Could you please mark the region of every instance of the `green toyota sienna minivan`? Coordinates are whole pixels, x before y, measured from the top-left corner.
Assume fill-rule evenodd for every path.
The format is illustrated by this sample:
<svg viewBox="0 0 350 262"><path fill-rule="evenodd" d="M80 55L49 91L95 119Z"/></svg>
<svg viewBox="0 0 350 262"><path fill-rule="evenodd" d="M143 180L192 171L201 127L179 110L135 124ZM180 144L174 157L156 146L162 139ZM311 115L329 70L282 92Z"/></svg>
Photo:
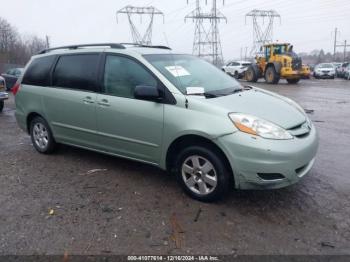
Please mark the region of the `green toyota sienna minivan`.
<svg viewBox="0 0 350 262"><path fill-rule="evenodd" d="M318 137L315 128L301 107L290 99L259 88L243 86L234 79L207 62L194 56L174 53L168 47L116 44L97 44L69 46L45 50L33 57L26 67L25 72L13 88L16 104L16 118L20 127L30 134L34 147L38 152L46 154L53 152L57 143L65 144L155 165L175 174L180 184L189 195L198 200L209 201L220 198L231 189L271 189L285 187L297 182L310 171L314 163L318 145Z"/></svg>

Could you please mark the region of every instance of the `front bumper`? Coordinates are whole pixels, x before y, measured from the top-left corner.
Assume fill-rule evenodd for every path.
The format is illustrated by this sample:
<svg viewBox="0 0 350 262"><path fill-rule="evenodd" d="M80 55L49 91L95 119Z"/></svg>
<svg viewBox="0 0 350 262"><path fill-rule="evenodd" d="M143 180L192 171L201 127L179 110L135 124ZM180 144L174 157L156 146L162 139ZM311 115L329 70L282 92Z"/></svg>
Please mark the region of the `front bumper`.
<svg viewBox="0 0 350 262"><path fill-rule="evenodd" d="M233 170L236 188L243 189L270 189L286 187L297 182L309 172L313 165L318 147L318 137L315 129L314 126L306 137L300 138L295 138L291 140L271 140L249 135L241 132L238 132L218 138L217 142L228 158ZM275 179L278 174L279 178Z"/></svg>
<svg viewBox="0 0 350 262"><path fill-rule="evenodd" d="M293 70L290 68L283 67L281 70L280 75L284 77L285 78L292 79L296 79L301 77L301 72L298 70Z"/></svg>
<svg viewBox="0 0 350 262"><path fill-rule="evenodd" d="M322 78L333 78L335 77L335 73L327 72L328 73L324 72L315 72L315 77Z"/></svg>
<svg viewBox="0 0 350 262"><path fill-rule="evenodd" d="M0 92L0 101L3 101L8 99L9 97L8 93L4 92Z"/></svg>

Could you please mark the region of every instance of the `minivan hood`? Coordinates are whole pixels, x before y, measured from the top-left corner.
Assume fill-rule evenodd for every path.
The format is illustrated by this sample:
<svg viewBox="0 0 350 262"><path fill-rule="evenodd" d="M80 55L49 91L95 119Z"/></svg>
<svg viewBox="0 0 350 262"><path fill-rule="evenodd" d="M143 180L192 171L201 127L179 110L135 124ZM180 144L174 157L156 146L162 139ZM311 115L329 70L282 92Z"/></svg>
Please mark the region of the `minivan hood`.
<svg viewBox="0 0 350 262"><path fill-rule="evenodd" d="M267 120L280 126L285 129L289 129L297 126L305 122L306 120L305 114L298 109L295 105L288 101L289 99L274 93L257 88L253 88L253 89L230 95L209 99L203 99L202 101L222 109L228 113L234 112L248 114Z"/></svg>

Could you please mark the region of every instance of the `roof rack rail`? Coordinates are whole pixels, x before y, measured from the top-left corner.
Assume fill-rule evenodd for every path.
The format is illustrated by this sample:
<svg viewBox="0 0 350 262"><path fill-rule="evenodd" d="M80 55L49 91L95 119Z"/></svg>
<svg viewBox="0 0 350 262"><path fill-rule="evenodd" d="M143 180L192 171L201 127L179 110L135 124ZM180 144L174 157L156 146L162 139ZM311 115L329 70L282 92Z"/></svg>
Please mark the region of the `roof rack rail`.
<svg viewBox="0 0 350 262"><path fill-rule="evenodd" d="M167 46L159 45L148 45L136 43L120 43L120 44L125 46L126 45L134 46L137 47L152 48L166 49L171 50L171 48Z"/></svg>
<svg viewBox="0 0 350 262"><path fill-rule="evenodd" d="M38 54L44 54L51 51L55 50L64 49L77 49L81 47L87 47L104 46L108 46L112 48L125 49L125 46L121 44L113 43L99 43L95 44L86 44L74 45L64 46L52 48L45 49L39 52Z"/></svg>
<svg viewBox="0 0 350 262"><path fill-rule="evenodd" d="M86 44L74 45L64 46L52 48L45 49L39 52L38 54L44 54L51 51L55 50L64 49L77 49L83 47L90 47L107 46L111 48L123 49L127 48L124 46L131 46L149 48L155 48L171 50L171 48L166 46L158 45L147 45L136 43L98 43L96 44Z"/></svg>

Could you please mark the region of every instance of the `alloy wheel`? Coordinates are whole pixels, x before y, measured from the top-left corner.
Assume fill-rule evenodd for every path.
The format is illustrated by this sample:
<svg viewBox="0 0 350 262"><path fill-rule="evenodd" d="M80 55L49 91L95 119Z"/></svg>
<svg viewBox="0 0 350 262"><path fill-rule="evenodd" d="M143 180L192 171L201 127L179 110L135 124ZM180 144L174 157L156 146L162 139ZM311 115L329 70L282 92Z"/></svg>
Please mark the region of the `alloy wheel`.
<svg viewBox="0 0 350 262"><path fill-rule="evenodd" d="M196 155L192 155L185 160L182 165L182 177L186 185L191 191L195 193L203 196L209 194L214 191L217 185L218 180L217 173L212 163L207 159L201 156Z"/></svg>
<svg viewBox="0 0 350 262"><path fill-rule="evenodd" d="M48 130L46 128L42 123L35 123L34 127L33 128L33 136L35 144L41 149L43 150L48 146L49 140Z"/></svg>

